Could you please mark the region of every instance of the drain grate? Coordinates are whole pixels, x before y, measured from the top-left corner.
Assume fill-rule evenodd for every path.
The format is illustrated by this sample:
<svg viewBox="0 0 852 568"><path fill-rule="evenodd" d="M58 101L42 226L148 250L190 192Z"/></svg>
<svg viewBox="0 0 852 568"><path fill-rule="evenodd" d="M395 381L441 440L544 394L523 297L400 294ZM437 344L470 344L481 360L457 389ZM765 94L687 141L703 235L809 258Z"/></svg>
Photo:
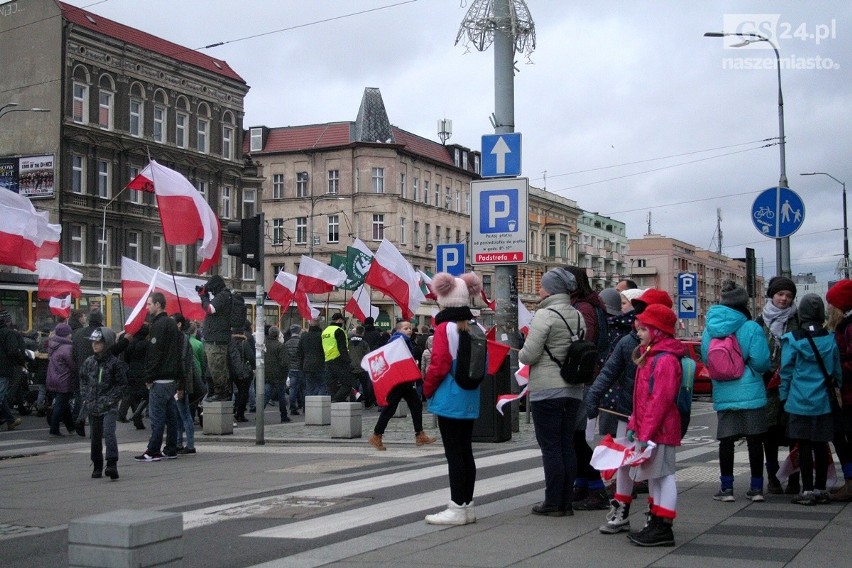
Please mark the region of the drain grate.
<svg viewBox="0 0 852 568"><path fill-rule="evenodd" d="M0 523L0 536L18 536L43 531L44 527L31 526L25 525L17 525L4 523Z"/></svg>

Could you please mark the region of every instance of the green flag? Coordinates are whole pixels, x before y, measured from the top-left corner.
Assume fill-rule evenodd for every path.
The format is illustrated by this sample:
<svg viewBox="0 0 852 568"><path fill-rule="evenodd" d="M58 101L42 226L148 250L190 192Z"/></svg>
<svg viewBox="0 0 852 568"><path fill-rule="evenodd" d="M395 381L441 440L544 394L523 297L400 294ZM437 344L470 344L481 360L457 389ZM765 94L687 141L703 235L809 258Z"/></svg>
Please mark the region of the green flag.
<svg viewBox="0 0 852 568"><path fill-rule="evenodd" d="M332 254L330 264L332 266L347 273L347 280L339 288L346 290L357 290L364 282L371 260L370 256L353 247L347 247L347 255Z"/></svg>

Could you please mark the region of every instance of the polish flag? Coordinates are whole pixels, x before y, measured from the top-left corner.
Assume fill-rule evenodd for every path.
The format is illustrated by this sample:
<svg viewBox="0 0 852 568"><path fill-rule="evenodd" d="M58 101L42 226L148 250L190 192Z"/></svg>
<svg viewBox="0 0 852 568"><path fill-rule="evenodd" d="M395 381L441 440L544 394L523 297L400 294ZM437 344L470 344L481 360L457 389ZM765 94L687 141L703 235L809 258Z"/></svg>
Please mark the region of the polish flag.
<svg viewBox="0 0 852 568"><path fill-rule="evenodd" d="M496 325L494 325L486 331L486 338L489 340L496 341Z"/></svg>
<svg viewBox="0 0 852 568"><path fill-rule="evenodd" d="M607 434L594 450L590 463L592 467L600 471L605 480L612 478L618 468L626 466L636 467L649 460L653 455L656 444L651 441L641 452L637 450L635 442L629 442L626 437L613 439L611 435Z"/></svg>
<svg viewBox="0 0 852 568"><path fill-rule="evenodd" d="M181 312L188 320L202 321L206 315L201 303L201 299L194 287L206 285L205 280L178 276L174 277L156 270L147 267L126 257L122 257L121 269L122 291L122 301L128 308L135 307L141 300L143 307L149 293L148 288L150 282L154 282L154 290L162 292L166 299L166 312L170 315Z"/></svg>
<svg viewBox="0 0 852 568"><path fill-rule="evenodd" d="M499 370L510 351L510 346L493 340L487 340L488 367L487 374L492 375L496 374Z"/></svg>
<svg viewBox="0 0 852 568"><path fill-rule="evenodd" d="M528 394L529 372L529 366L521 364L519 369L515 374L516 381L520 387L522 387L520 392L515 394L511 393L499 395L497 399L496 409L502 416L503 412L503 407L507 404L516 400L520 400Z"/></svg>
<svg viewBox="0 0 852 568"><path fill-rule="evenodd" d="M353 243L351 246L355 248L372 258L374 254L364 242L360 238L355 238Z"/></svg>
<svg viewBox="0 0 852 568"><path fill-rule="evenodd" d="M379 314L379 308L371 304L369 292L366 291L363 285L354 291L352 296L346 305L344 309L351 314L357 319L362 322L368 317L377 318Z"/></svg>
<svg viewBox="0 0 852 568"><path fill-rule="evenodd" d="M533 318L533 314L529 311L520 299L518 301L518 327L521 333L526 336L529 330L529 326Z"/></svg>
<svg viewBox="0 0 852 568"><path fill-rule="evenodd" d="M298 277L296 283L296 291L300 291L307 294L322 294L330 292L337 286L343 285L347 278L346 272L325 264L303 255L299 264Z"/></svg>
<svg viewBox="0 0 852 568"><path fill-rule="evenodd" d="M58 316L66 319L70 317L72 305L71 295L62 298L58 297L51 297L49 300L49 308L51 313Z"/></svg>
<svg viewBox="0 0 852 568"><path fill-rule="evenodd" d="M53 260L40 260L36 262L38 275L38 299L45 299L64 296L69 294L75 298L79 298L81 294L80 284L83 274Z"/></svg>
<svg viewBox="0 0 852 568"><path fill-rule="evenodd" d="M320 311L313 307L309 299L305 293L296 290L297 277L282 270L280 270L268 294L268 297L279 304L282 308L286 308L290 306L291 302L295 302L299 312L305 319L312 319L318 317Z"/></svg>
<svg viewBox="0 0 852 568"><path fill-rule="evenodd" d="M155 288L157 278L160 274L159 268L154 273L152 278L145 292L136 303L124 326L125 333L131 335L138 333L144 322L148 313L147 306L147 298L153 292Z"/></svg>
<svg viewBox="0 0 852 568"><path fill-rule="evenodd" d="M396 304L401 308L403 319L409 320L413 317L416 310L426 298L420 289L417 276L414 270L392 243L386 240L382 240L366 277L365 282L393 299Z"/></svg>
<svg viewBox="0 0 852 568"><path fill-rule="evenodd" d="M361 366L368 374L372 382L376 399L379 406L385 406L387 402L386 398L391 389L398 384L415 381L421 378L421 374L416 362L404 341L391 341L385 345L365 355L361 362Z"/></svg>
<svg viewBox="0 0 852 568"><path fill-rule="evenodd" d="M496 307L496 300L489 300L487 297L484 289L482 289L480 293L480 295L483 301L486 305L487 307L493 311Z"/></svg>
<svg viewBox="0 0 852 568"><path fill-rule="evenodd" d="M200 192L181 174L152 160L128 185L128 188L141 191L154 192L156 196L166 243L171 245L194 244L201 238L202 242L198 249L198 256L204 260L198 270L199 274L205 273L219 261L222 239L220 221Z"/></svg>
<svg viewBox="0 0 852 568"><path fill-rule="evenodd" d="M421 286L421 292L424 285L427 291L425 295L425 299L438 300L431 287L432 278L428 276L425 272L417 270L417 274L419 278Z"/></svg>
<svg viewBox="0 0 852 568"><path fill-rule="evenodd" d="M36 272L36 260L41 259L58 257L61 226L49 223L49 214L44 211L37 211L29 199L14 192L4 186L0 186L0 216L3 220L0 230L0 264L17 267Z"/></svg>

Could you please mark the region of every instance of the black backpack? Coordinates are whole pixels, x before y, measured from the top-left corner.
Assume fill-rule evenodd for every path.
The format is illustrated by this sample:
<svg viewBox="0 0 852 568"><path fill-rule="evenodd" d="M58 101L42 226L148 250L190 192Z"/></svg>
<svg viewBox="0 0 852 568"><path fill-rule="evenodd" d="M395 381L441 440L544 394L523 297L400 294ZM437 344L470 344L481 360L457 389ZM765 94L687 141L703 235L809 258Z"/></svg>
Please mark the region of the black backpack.
<svg viewBox="0 0 852 568"><path fill-rule="evenodd" d="M609 335L609 326L607 313L604 309L594 305L595 310L597 325L596 347L598 351L598 363L602 367L610 355L612 348Z"/></svg>
<svg viewBox="0 0 852 568"><path fill-rule="evenodd" d="M241 294L234 291L231 296L230 326L232 330L238 330L243 331L245 328L245 323L248 318L248 310L244 299Z"/></svg>
<svg viewBox="0 0 852 568"><path fill-rule="evenodd" d="M476 390L487 374L487 339L483 331L475 322L471 322L467 331L459 330L459 343L454 378L457 384L464 390Z"/></svg>
<svg viewBox="0 0 852 568"><path fill-rule="evenodd" d="M550 308L546 308L558 315L564 322L572 339L563 362L559 362L545 345L544 349L553 362L559 366L561 376L567 384L574 385L589 384L593 382L599 354L597 346L574 333L567 321L559 312ZM578 312L578 330L581 316Z"/></svg>

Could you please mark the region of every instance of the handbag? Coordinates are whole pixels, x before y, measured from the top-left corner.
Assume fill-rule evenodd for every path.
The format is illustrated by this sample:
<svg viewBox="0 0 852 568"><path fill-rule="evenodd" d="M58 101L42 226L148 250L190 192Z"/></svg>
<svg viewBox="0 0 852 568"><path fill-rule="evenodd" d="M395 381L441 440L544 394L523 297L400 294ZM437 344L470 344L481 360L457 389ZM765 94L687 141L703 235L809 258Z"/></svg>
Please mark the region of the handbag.
<svg viewBox="0 0 852 568"><path fill-rule="evenodd" d="M841 412L842 402L840 395L833 378L828 373L822 358L809 331L805 330L807 339L816 357L819 366L824 377L824 384L826 388L833 417L836 416Z"/></svg>

